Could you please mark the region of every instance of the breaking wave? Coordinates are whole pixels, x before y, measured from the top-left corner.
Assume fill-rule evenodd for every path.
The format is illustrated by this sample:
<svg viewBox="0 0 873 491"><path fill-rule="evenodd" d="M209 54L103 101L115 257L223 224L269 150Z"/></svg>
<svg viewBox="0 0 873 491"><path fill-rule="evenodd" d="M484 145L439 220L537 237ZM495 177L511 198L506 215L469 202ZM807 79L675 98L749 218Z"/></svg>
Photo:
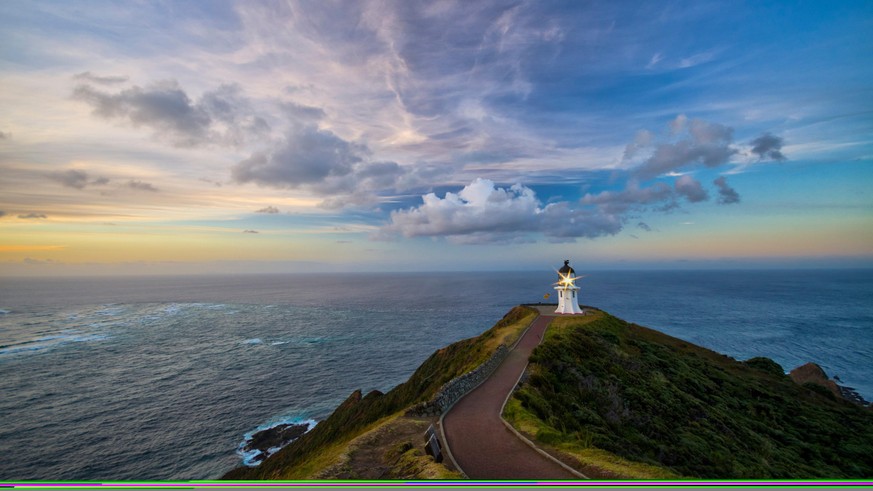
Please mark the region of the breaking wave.
<svg viewBox="0 0 873 491"><path fill-rule="evenodd" d="M276 421L259 426L253 430L244 434L243 440L239 445L237 449L237 455L241 458L244 465L251 467L257 466L265 459L294 441L304 434L312 430L319 423L315 420L306 418L284 418ZM294 438L282 439L279 444L265 448L253 448L256 444L255 439L256 435L285 426L303 426L304 424L306 428Z"/></svg>

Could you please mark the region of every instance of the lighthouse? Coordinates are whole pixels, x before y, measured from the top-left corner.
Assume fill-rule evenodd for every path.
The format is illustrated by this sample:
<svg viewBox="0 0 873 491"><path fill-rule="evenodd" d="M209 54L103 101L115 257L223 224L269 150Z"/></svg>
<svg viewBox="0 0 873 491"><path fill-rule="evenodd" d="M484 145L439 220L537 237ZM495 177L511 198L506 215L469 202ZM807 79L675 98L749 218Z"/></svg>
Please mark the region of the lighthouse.
<svg viewBox="0 0 873 491"><path fill-rule="evenodd" d="M573 268L569 266L569 260L565 260L564 265L558 272L559 276L559 280L556 284L555 289L558 294L558 307L555 312L561 314L584 314L583 310L578 306L578 292L580 288L575 285L576 276Z"/></svg>

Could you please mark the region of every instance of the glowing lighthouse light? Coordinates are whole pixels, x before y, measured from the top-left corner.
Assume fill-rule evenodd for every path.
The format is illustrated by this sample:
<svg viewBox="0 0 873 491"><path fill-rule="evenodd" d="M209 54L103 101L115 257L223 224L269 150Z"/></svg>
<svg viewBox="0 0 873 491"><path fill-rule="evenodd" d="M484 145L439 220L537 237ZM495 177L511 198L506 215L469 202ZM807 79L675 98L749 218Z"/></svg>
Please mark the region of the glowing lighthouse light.
<svg viewBox="0 0 873 491"><path fill-rule="evenodd" d="M580 288L575 285L576 276L573 268L569 266L569 260L564 260L564 266L558 271L559 279L554 288L558 293L558 307L555 313L566 314L584 314L583 310L578 306L578 292Z"/></svg>

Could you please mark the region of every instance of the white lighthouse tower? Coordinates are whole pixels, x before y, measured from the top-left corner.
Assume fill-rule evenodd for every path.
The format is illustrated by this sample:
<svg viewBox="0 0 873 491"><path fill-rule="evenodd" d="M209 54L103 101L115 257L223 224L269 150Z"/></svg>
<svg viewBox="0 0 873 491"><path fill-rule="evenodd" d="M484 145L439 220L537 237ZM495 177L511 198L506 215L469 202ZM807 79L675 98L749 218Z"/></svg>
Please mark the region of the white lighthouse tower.
<svg viewBox="0 0 873 491"><path fill-rule="evenodd" d="M559 276L559 280L556 284L555 289L558 293L558 307L555 312L561 314L584 314L583 310L578 306L578 292L580 288L575 285L576 276L573 268L569 266L569 260L565 260L564 265L558 272Z"/></svg>

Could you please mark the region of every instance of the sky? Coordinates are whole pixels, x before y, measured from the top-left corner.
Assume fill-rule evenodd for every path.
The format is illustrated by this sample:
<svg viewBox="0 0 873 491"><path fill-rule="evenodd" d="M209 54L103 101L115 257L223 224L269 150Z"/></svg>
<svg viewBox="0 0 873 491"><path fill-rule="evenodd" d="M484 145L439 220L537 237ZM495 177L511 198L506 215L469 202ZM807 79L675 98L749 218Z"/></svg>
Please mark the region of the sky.
<svg viewBox="0 0 873 491"><path fill-rule="evenodd" d="M820 267L873 267L873 2L828 2L420 1L7 1L0 4L0 275L533 270L557 268L568 258L576 269Z"/></svg>

